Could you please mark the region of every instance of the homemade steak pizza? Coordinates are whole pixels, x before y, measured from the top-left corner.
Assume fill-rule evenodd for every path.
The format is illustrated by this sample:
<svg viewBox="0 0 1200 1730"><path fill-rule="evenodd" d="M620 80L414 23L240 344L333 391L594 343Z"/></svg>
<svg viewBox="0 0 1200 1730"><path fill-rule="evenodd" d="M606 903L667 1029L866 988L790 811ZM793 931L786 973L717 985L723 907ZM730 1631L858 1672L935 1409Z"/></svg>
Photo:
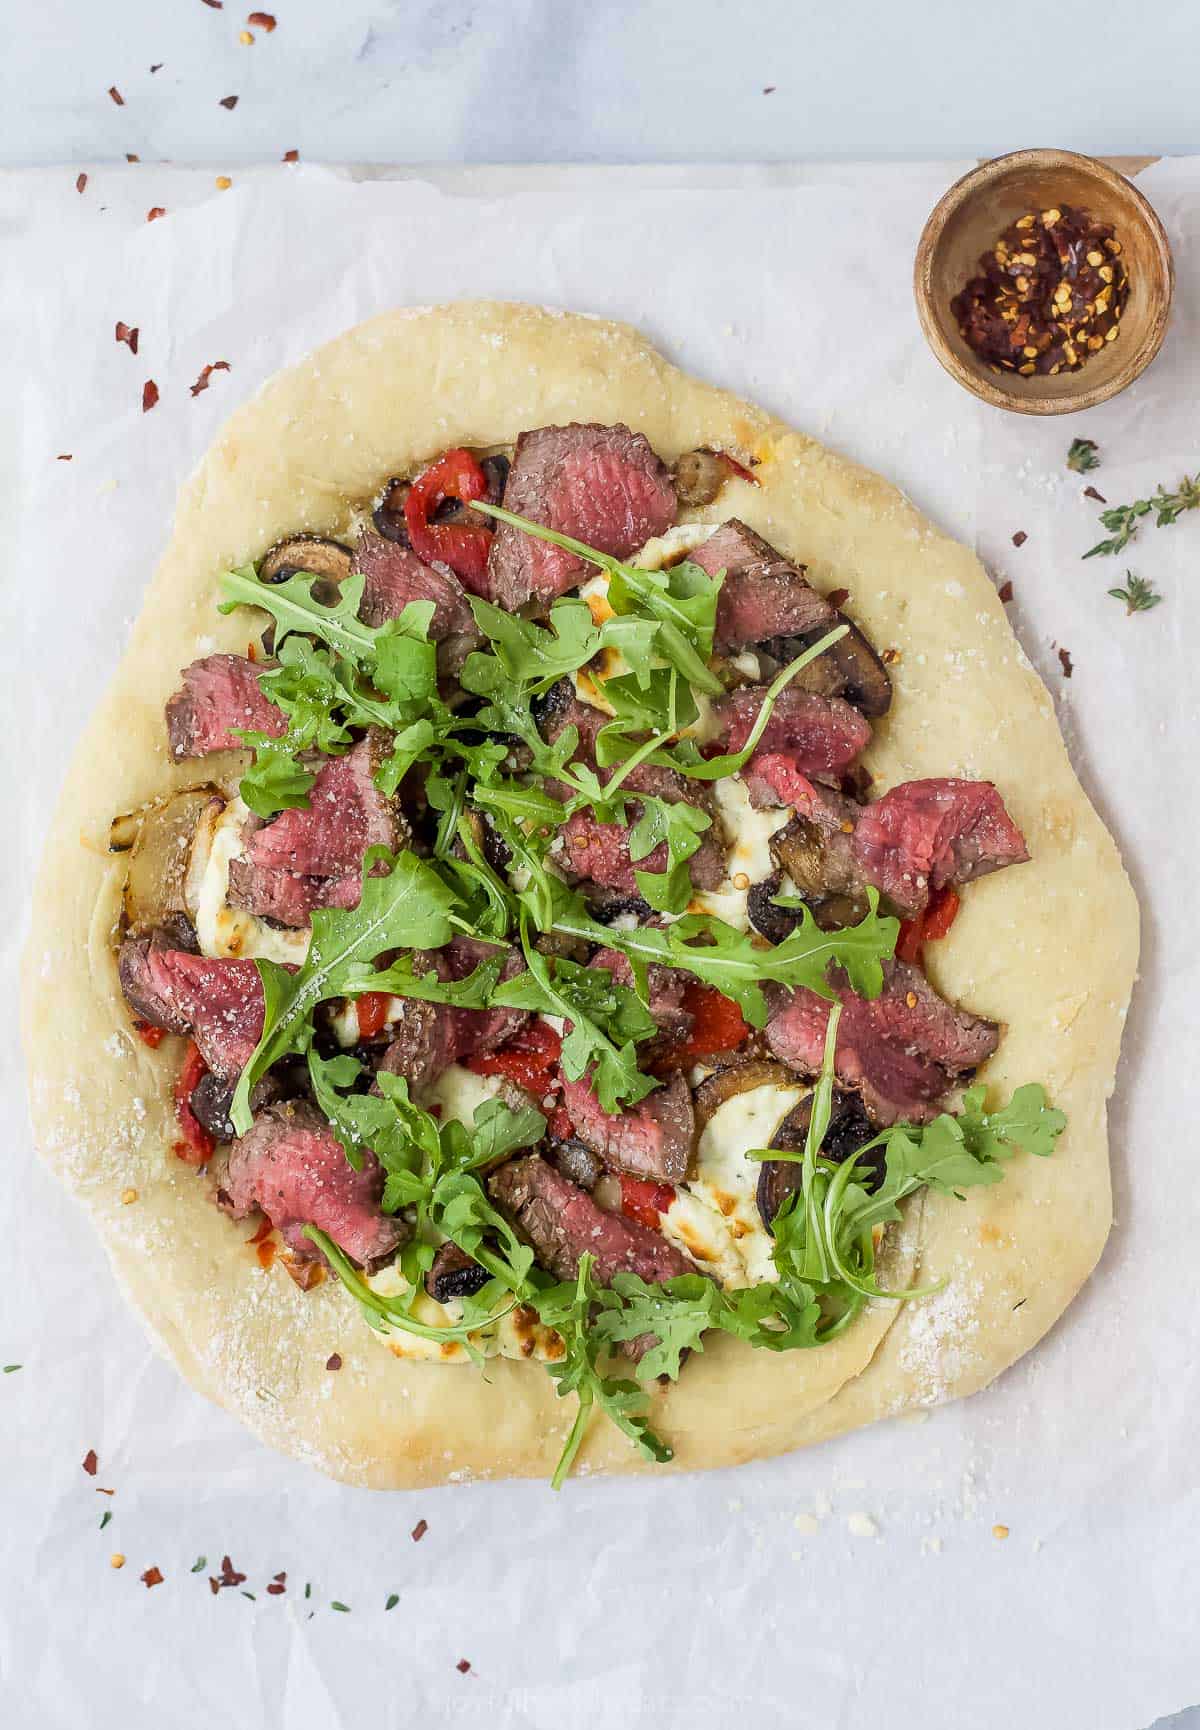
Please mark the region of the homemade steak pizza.
<svg viewBox="0 0 1200 1730"><path fill-rule="evenodd" d="M1071 774L1050 708L973 556L935 533L892 489L744 404L678 374L625 329L524 308L477 305L390 316L338 340L241 410L193 483L116 687L76 761L48 852L25 983L34 1119L42 1149L95 1210L122 1280L187 1375L274 1442L343 1477L377 1485L670 1461L693 1467L749 1459L981 1386L1045 1332L1095 1262L1110 1222L1104 1115L1136 953L1136 907L1114 849Z"/></svg>

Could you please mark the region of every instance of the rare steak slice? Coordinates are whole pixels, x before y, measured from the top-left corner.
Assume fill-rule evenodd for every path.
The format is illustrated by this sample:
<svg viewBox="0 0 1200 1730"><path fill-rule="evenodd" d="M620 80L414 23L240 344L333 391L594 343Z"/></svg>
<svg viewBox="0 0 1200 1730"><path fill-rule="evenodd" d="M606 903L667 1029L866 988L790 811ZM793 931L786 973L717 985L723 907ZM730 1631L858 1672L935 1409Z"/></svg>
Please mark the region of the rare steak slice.
<svg viewBox="0 0 1200 1730"><path fill-rule="evenodd" d="M159 947L150 936L125 938L118 961L119 980L126 999L140 1017L172 1034L192 1034L209 1070L222 1079L236 1078L252 1055L264 1026L264 1000L261 980L253 960L206 958L186 951Z"/></svg>
<svg viewBox="0 0 1200 1730"><path fill-rule="evenodd" d="M793 774L838 785L872 737L870 725L858 711L839 698L816 695L792 685L779 693L754 752L741 772L754 804L794 804L795 798L777 796L796 787ZM730 694L714 706L714 718L721 728L720 741L722 751L736 754L745 747L766 697L766 686L746 686Z"/></svg>
<svg viewBox="0 0 1200 1730"><path fill-rule="evenodd" d="M725 572L717 608L715 647L722 655L761 645L782 662L791 660L837 625L847 625L847 634L798 674L798 685L828 697L841 696L868 717L879 718L890 707L891 685L885 667L864 633L808 584L803 567L789 561L739 519L731 519L689 556L712 576Z"/></svg>
<svg viewBox="0 0 1200 1730"><path fill-rule="evenodd" d="M372 779L379 749L374 737L368 735L343 756L322 758L309 798L309 807L285 810L267 824L248 823L244 858L231 861L229 877L229 903L291 926L304 926L316 906L353 907L359 905L364 854L374 845L395 849L401 832L395 804L381 793Z"/></svg>
<svg viewBox="0 0 1200 1730"><path fill-rule="evenodd" d="M694 1017L684 1006L684 994L688 977L678 970L658 963L651 963L647 970L648 1010L661 1031L675 1038L684 1038L690 1032ZM590 967L607 969L617 984L630 989L634 988L633 968L629 958L622 952L608 947L598 950L589 963Z"/></svg>
<svg viewBox="0 0 1200 1730"><path fill-rule="evenodd" d="M166 714L170 752L176 760L200 756L219 751L244 748L235 730L257 731L273 737L283 736L287 729L286 715L261 691L260 674L269 669L240 655L215 653L194 662L184 670L182 687L167 701Z"/></svg>
<svg viewBox="0 0 1200 1730"><path fill-rule="evenodd" d="M399 1017L392 1025L392 1037L379 1066L383 1071L407 1077L412 1091L430 1085L450 1064L491 1052L512 1039L529 1020L529 1011L506 1008L471 1009L410 998L402 999ZM525 969L518 950L458 935L438 951L414 951L414 971L421 975L433 971L442 982L465 980L479 964L502 954L505 958L498 980L505 981Z"/></svg>
<svg viewBox="0 0 1200 1730"><path fill-rule="evenodd" d="M931 894L951 884L959 885L1030 857L1023 836L1010 817L995 786L991 782L949 778L933 778L902 783L863 809L854 830L854 856L865 880L876 885L900 911L912 916L924 909Z"/></svg>
<svg viewBox="0 0 1200 1730"><path fill-rule="evenodd" d="M884 989L879 997L870 1001L851 991L837 969L830 978L844 1008L837 1035L835 1070L841 1086L858 1090L875 1119L884 1125L900 1121L926 1122L935 1116L946 1093L994 1052L999 1041L999 1025L949 1004L936 993L920 969L895 960L884 963ZM766 1028L767 1041L776 1058L803 1074L814 1075L821 1069L830 1004L802 987L776 1006Z"/></svg>
<svg viewBox="0 0 1200 1730"><path fill-rule="evenodd" d="M691 1091L682 1073L678 1073L638 1103L612 1114L603 1109L588 1078L572 1081L562 1075L563 1101L576 1136L611 1168L665 1183L681 1183L687 1173L696 1129Z"/></svg>
<svg viewBox="0 0 1200 1730"><path fill-rule="evenodd" d="M669 473L643 435L621 425L570 424L527 431L520 435L502 499L505 508L619 558L625 558L675 523L676 497ZM509 612L535 601L542 609L581 580L589 566L573 554L501 522L494 537L487 564L491 600Z"/></svg>
<svg viewBox="0 0 1200 1730"><path fill-rule="evenodd" d="M509 1160L488 1178L489 1193L532 1247L540 1265L562 1282L576 1277L581 1256L588 1252L594 1259L593 1273L600 1283L609 1284L617 1272L630 1271L649 1283L659 1283L681 1275L697 1273L697 1267L659 1233L639 1223L601 1209L587 1192L581 1189L535 1153Z"/></svg>
<svg viewBox="0 0 1200 1730"><path fill-rule="evenodd" d="M435 609L427 635L435 643L452 636L469 636L482 641L469 605L469 598L461 583L447 568L425 564L411 548L365 530L359 538L353 570L365 576L363 596L359 608L359 617L374 628L399 617L410 602L433 601Z"/></svg>
<svg viewBox="0 0 1200 1730"><path fill-rule="evenodd" d="M521 1009L499 1007L476 1010L457 1008L453 1009L455 1061L489 1053L509 1042L529 1021L531 1012ZM447 978L456 981L465 979L482 963L503 955L504 959L497 983L505 983L526 969L520 950L457 934L440 953Z"/></svg>
<svg viewBox="0 0 1200 1730"><path fill-rule="evenodd" d="M259 1209L300 1259L314 1259L320 1252L302 1230L308 1223L325 1232L355 1263L370 1265L388 1257L407 1235L404 1224L380 1211L384 1174L372 1152L364 1150L362 1170L355 1172L325 1119L308 1101L292 1101L270 1106L258 1114L250 1130L234 1142L219 1197L221 1204L238 1220Z"/></svg>

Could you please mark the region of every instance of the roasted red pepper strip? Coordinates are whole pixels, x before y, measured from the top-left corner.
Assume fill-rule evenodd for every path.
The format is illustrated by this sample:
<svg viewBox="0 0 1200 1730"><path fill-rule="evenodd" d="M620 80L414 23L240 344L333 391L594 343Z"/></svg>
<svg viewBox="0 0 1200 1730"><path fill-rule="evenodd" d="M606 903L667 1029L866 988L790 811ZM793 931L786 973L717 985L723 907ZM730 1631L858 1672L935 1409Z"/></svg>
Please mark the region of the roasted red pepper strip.
<svg viewBox="0 0 1200 1730"><path fill-rule="evenodd" d="M686 1043L670 1048L671 1063L738 1048L745 1041L750 1031L737 1005L713 988L689 980L684 989L681 1006L694 1017L692 1027Z"/></svg>
<svg viewBox="0 0 1200 1730"><path fill-rule="evenodd" d="M425 562L437 560L447 565L472 593L487 597L486 571L492 535L480 517L479 526L456 523L437 523L432 520L437 509L448 499L470 502L485 497L489 486L484 471L469 451L459 448L450 450L417 477L406 496L404 507L406 525L413 550Z"/></svg>
<svg viewBox="0 0 1200 1730"><path fill-rule="evenodd" d="M914 919L902 922L896 946L896 957L910 964L921 964L923 943L944 938L952 927L960 906L960 898L954 889L948 887L935 893L925 911Z"/></svg>
<svg viewBox="0 0 1200 1730"><path fill-rule="evenodd" d="M551 1139L557 1141L565 1141L572 1138L574 1131L573 1122L565 1106L560 1104L553 1109L548 1120L547 1130Z"/></svg>
<svg viewBox="0 0 1200 1730"><path fill-rule="evenodd" d="M736 476L755 486L760 484L756 475L749 469L743 465L725 451L717 450L714 454L723 461Z"/></svg>
<svg viewBox="0 0 1200 1730"><path fill-rule="evenodd" d="M150 1023L142 1021L134 1021L134 1031L138 1038L151 1049L157 1049L166 1035L165 1030Z"/></svg>
<svg viewBox="0 0 1200 1730"><path fill-rule="evenodd" d="M386 1024L390 999L388 993L368 992L359 996L356 1002L358 1029L359 1039L369 1040L379 1033Z"/></svg>
<svg viewBox="0 0 1200 1730"><path fill-rule="evenodd" d="M194 1115L189 1104L193 1091L208 1069L195 1042L190 1039L184 1061L175 1085L175 1109L183 1140L176 1143L174 1150L178 1157L190 1164L198 1166L204 1165L215 1150L215 1140Z"/></svg>
<svg viewBox="0 0 1200 1730"><path fill-rule="evenodd" d="M537 1020L527 1025L502 1050L465 1058L465 1066L477 1074L504 1076L541 1098L557 1086L557 1074L561 1051L561 1038L545 1021Z"/></svg>
<svg viewBox="0 0 1200 1730"><path fill-rule="evenodd" d="M622 1173L620 1177L622 1212L627 1218L655 1230L659 1228L660 1216L668 1210L674 1201L676 1192L672 1186Z"/></svg>

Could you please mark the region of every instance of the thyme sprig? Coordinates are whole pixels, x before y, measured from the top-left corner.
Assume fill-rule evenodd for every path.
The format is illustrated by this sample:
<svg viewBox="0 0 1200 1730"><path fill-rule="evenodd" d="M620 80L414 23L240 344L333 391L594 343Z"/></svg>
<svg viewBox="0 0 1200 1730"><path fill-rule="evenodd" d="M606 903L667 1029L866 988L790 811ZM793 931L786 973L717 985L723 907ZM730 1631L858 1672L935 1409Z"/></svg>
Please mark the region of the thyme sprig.
<svg viewBox="0 0 1200 1730"><path fill-rule="evenodd" d="M1115 554L1123 550L1136 535L1139 520L1154 513L1154 526L1168 526L1176 521L1183 512L1200 506L1200 472L1193 478L1184 475L1175 492L1168 492L1161 486L1147 498L1136 500L1130 504L1111 507L1100 513L1100 524L1113 532L1110 537L1097 543L1082 558Z"/></svg>

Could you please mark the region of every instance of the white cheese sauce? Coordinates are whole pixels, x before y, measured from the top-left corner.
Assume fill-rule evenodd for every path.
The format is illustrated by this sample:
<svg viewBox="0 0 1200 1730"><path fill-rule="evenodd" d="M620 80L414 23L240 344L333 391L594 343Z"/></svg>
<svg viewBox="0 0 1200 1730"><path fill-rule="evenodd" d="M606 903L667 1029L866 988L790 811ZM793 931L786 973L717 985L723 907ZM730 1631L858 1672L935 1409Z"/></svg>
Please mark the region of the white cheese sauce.
<svg viewBox="0 0 1200 1730"><path fill-rule="evenodd" d="M221 810L216 802L202 815L193 839L185 897L196 931L201 954L209 958L259 958L284 963L303 963L312 937L310 929L293 930L277 928L243 910L228 906L229 873L231 861L244 855L243 828L251 814L240 798L234 797Z"/></svg>

